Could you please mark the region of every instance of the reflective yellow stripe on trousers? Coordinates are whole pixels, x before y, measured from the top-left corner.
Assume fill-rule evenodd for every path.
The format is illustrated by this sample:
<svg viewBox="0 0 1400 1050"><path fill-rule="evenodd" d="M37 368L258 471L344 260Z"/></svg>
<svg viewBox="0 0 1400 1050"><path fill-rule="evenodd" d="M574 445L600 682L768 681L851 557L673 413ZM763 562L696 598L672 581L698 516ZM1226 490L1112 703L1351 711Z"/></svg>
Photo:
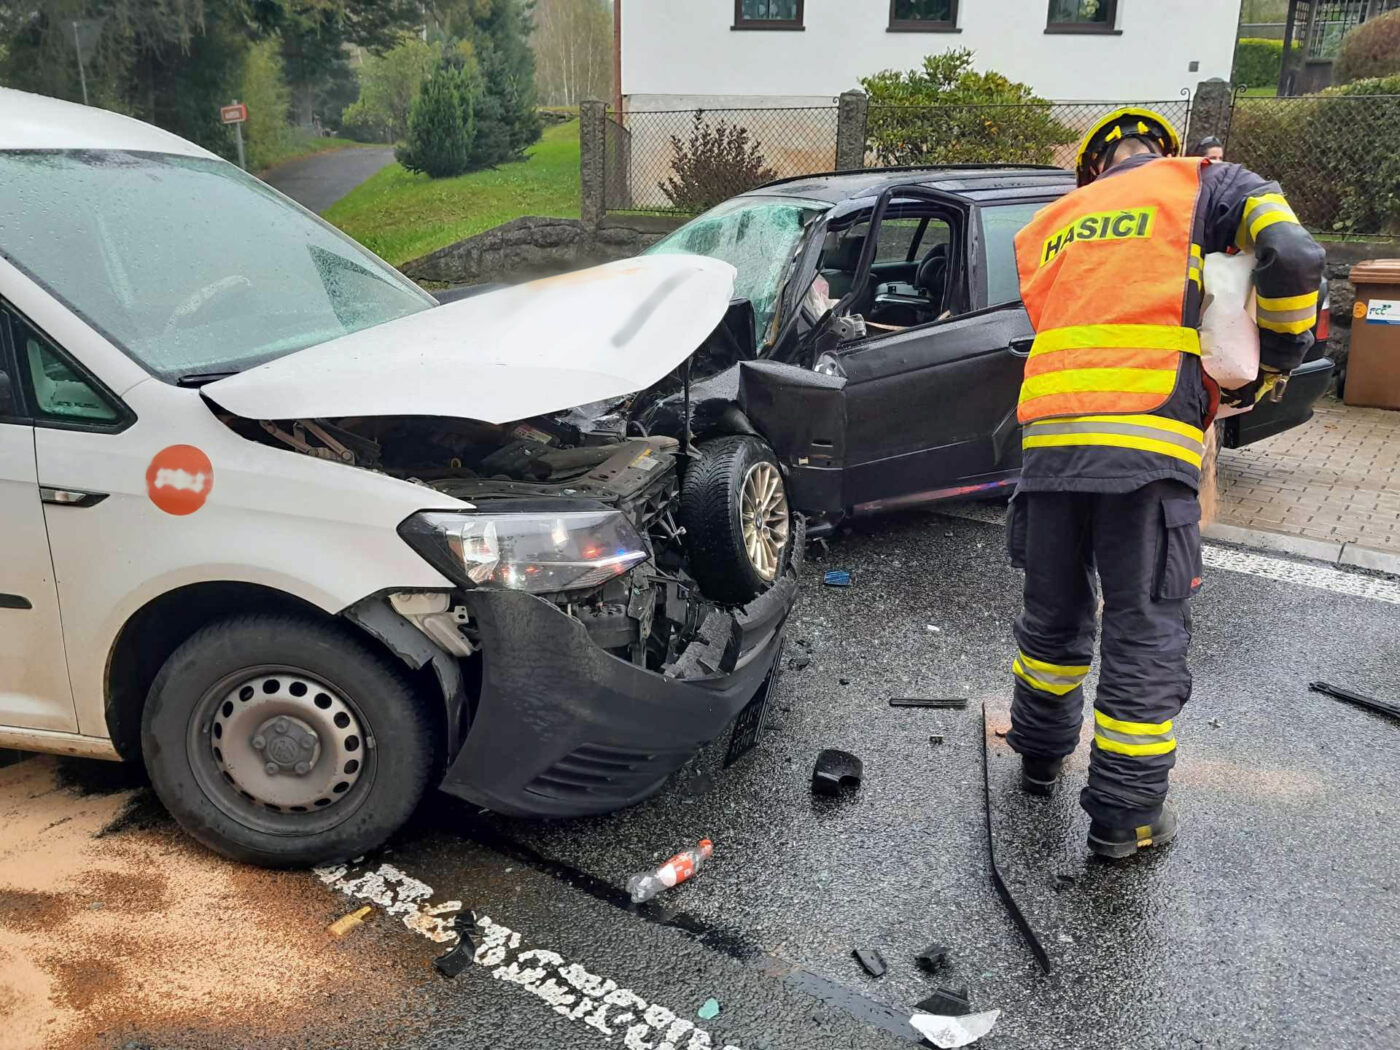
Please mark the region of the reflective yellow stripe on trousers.
<svg viewBox="0 0 1400 1050"><path fill-rule="evenodd" d="M1103 751L1130 756L1153 756L1169 753L1177 747L1171 719L1160 723L1140 723L1111 718L1095 708L1095 745Z"/></svg>
<svg viewBox="0 0 1400 1050"><path fill-rule="evenodd" d="M1012 672L1031 688L1058 696L1062 696L1081 685L1090 668L1086 665L1060 665L1036 659L1019 650L1012 664Z"/></svg>

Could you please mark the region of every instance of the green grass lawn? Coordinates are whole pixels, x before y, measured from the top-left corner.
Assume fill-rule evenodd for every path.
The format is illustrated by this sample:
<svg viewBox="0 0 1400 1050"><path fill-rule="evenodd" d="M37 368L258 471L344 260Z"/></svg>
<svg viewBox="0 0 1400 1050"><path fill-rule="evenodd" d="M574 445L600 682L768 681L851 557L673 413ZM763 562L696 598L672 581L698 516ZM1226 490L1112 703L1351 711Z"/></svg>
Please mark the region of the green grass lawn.
<svg viewBox="0 0 1400 1050"><path fill-rule="evenodd" d="M452 178L434 179L407 171L396 163L388 165L331 207L323 217L396 266L517 217L532 215L570 218L579 216L579 136L577 119L547 128L540 142L527 151L527 160Z"/></svg>
<svg viewBox="0 0 1400 1050"><path fill-rule="evenodd" d="M1246 89L1242 94L1246 97L1276 97L1277 93L1277 86L1264 86L1262 87L1251 87Z"/></svg>

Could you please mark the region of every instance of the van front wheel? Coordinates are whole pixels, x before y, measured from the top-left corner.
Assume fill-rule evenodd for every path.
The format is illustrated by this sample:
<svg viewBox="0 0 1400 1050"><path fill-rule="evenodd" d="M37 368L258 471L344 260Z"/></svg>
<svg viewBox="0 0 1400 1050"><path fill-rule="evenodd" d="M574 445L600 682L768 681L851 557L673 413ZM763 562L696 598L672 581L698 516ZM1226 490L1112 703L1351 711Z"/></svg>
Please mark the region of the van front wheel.
<svg viewBox="0 0 1400 1050"><path fill-rule="evenodd" d="M180 824L201 843L232 859L272 867L295 867L349 859L380 845L407 820L423 795L434 760L432 719L401 670L346 629L282 615L248 615L217 622L195 633L172 654L155 679L143 713L142 741L145 763L157 795Z"/></svg>

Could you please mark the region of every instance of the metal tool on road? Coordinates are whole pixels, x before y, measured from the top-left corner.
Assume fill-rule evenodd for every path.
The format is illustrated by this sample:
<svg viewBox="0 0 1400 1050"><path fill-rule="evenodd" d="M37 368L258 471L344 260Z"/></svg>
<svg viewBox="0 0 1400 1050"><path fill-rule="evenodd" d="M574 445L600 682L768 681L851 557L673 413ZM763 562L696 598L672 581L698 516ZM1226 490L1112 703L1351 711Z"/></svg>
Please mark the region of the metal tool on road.
<svg viewBox="0 0 1400 1050"><path fill-rule="evenodd" d="M1319 681L1310 684L1309 689L1369 710L1388 715L1400 720L1400 705L1376 699L1324 682Z"/></svg>
<svg viewBox="0 0 1400 1050"><path fill-rule="evenodd" d="M985 702L982 708L984 796L988 853L993 884L1005 907L1044 973L1049 974L1052 969L1048 954L1009 890L997 865L990 795L989 751Z"/></svg>
<svg viewBox="0 0 1400 1050"><path fill-rule="evenodd" d="M888 706L895 707L927 708L948 709L965 709L969 702L967 698L891 698Z"/></svg>

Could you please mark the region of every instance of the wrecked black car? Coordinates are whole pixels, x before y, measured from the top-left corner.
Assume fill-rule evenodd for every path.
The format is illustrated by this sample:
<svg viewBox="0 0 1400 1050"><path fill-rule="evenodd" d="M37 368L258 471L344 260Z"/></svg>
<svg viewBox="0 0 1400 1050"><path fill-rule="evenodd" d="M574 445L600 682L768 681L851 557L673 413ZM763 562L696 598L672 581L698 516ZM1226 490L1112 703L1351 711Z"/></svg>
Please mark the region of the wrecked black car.
<svg viewBox="0 0 1400 1050"><path fill-rule="evenodd" d="M732 312L728 322L739 365L696 359L691 392L693 426L698 438L739 433L760 437L781 465L793 507L809 516L809 534L819 535L847 517L948 498L1008 495L1019 474L1022 451L1015 404L1034 333L1020 301L1013 238L1039 208L1074 188L1074 175L1061 169L992 165L867 171L805 176L776 182L731 199L681 227L649 250L648 254L691 253L727 261L737 267L736 293L752 320L747 327ZM1293 377L1283 398L1221 423L1223 445L1237 447L1307 422L1332 373L1324 333ZM674 399L641 416L652 432L673 432L679 424Z"/></svg>

